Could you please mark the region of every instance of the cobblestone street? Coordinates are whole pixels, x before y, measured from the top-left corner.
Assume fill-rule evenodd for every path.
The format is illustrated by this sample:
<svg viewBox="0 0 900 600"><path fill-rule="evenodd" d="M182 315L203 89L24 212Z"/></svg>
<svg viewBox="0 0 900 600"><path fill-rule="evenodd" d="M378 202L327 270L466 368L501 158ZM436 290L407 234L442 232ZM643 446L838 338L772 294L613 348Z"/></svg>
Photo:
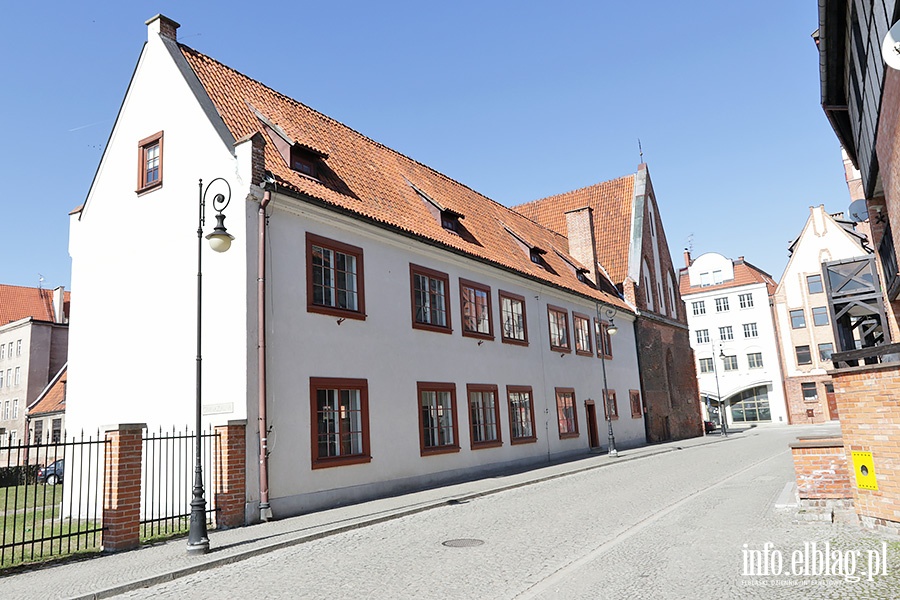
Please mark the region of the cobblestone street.
<svg viewBox="0 0 900 600"><path fill-rule="evenodd" d="M788 445L797 435L831 433L831 429L802 427L763 427L732 435L729 439L591 470L450 505L317 540L188 576L163 585L124 594L126 598L237 597L259 595L268 598L436 598L895 598L900 596L900 541L839 523L804 521L797 508L775 508L775 502L794 474ZM832 574L816 575L815 567L803 566L815 549L821 552L827 541L831 554L847 560L829 565ZM880 559L886 547L888 564L869 579L869 560ZM454 548L443 544L453 540L465 540ZM755 561L746 574L750 555Z"/></svg>

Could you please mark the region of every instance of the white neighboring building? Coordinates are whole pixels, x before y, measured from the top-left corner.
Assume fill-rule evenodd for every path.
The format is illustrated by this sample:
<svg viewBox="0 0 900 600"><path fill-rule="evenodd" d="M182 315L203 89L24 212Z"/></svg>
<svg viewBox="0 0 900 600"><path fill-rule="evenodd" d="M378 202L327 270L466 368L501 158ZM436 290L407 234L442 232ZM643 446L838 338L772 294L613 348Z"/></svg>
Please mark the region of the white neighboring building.
<svg viewBox="0 0 900 600"><path fill-rule="evenodd" d="M701 401L711 420L719 425L719 399L724 400L728 425L764 422L788 423L775 330L768 298L776 286L771 276L747 262L741 257L734 261L718 253L705 253L692 262L689 253L684 253L688 267L681 270L681 294L685 303L693 348L696 357Z"/></svg>
<svg viewBox="0 0 900 600"><path fill-rule="evenodd" d="M584 266L567 252L567 239L443 175L177 42L177 24L159 15L148 22L149 34L88 197L71 221L72 281L78 294L69 357L66 419L70 428L91 430L101 424L145 423L154 428L194 422L198 178L228 180L232 194L225 224L235 239L228 253L215 254L203 243L203 422L218 425L246 419L246 517L254 521L265 489L277 517L567 455L583 453L606 444L603 393L605 364L616 442L624 447L644 444L645 432L634 329L635 314L609 281L591 281ZM258 311L266 315L266 419L259 412ZM594 318L612 310L619 331L599 355ZM258 423L268 432L268 482L260 484ZM222 191L221 180L207 198L207 234L214 224L211 196ZM263 278L256 273L261 243L268 263ZM257 283L265 280L265 303L258 304ZM123 277L128 288L142 291L122 298Z"/></svg>
<svg viewBox="0 0 900 600"><path fill-rule="evenodd" d="M844 219L843 212L831 215L821 206L810 207L810 215L800 235L789 247L790 258L773 297L773 307L777 322L789 412L793 423L822 422L839 418L830 371L833 367L831 353L837 350L826 282L823 278L823 263L870 256L873 252L868 246L867 223L857 223Z"/></svg>

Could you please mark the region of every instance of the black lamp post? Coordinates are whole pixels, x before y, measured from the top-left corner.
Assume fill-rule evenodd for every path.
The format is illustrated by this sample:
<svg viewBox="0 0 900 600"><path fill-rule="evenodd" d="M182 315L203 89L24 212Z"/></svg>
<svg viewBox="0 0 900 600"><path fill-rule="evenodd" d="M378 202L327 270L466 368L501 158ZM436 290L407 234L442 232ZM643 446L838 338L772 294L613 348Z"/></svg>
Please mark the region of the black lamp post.
<svg viewBox="0 0 900 600"><path fill-rule="evenodd" d="M603 393L605 413L608 429L608 443L609 449L607 454L611 457L617 457L617 451L615 446L615 442L611 416L612 406L609 398L608 389L607 376L605 367L606 345L606 339L600 324L600 309L599 302L596 306L598 321L597 320L598 349L600 350L603 379ZM613 319L616 313L615 309L609 308L604 311L606 316L609 321L609 325L606 330L606 334L612 336L616 334L618 329L615 325Z"/></svg>
<svg viewBox="0 0 900 600"><path fill-rule="evenodd" d="M716 383L719 408L720 426L720 435L727 436L727 420L725 414L725 409L720 390L716 357L714 351L712 360L714 367L714 372ZM719 358L724 359L725 357L724 350L720 349Z"/></svg>
<svg viewBox="0 0 900 600"><path fill-rule="evenodd" d="M211 233L206 236L212 249L217 252L224 252L228 250L234 237L227 232L224 225L225 215L221 212L230 204L231 194L230 184L222 177L212 180L204 190L202 178L199 182L199 219L197 233L198 238L197 271L197 331L195 433L195 461L193 495L190 505L191 511L187 552L191 555L206 554L209 550L209 542L207 529L206 504L204 491L201 456L202 452L201 421L201 383L202 379L201 362L202 284L202 245L206 195L214 184L221 182L224 186L226 194L218 193L214 195L212 202L213 207L216 211L216 225Z"/></svg>

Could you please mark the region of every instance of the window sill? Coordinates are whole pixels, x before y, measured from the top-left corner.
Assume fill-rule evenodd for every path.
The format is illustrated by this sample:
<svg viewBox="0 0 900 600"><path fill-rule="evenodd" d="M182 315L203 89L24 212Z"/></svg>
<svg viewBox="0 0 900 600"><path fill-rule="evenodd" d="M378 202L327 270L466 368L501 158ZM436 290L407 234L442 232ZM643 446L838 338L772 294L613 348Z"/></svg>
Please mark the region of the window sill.
<svg viewBox="0 0 900 600"><path fill-rule="evenodd" d="M577 431L573 433L560 433L559 436L560 439L572 439L580 437L579 431L578 433Z"/></svg>
<svg viewBox="0 0 900 600"><path fill-rule="evenodd" d="M471 443L471 450L476 450L501 447L503 446L502 440L496 440L498 441L482 442Z"/></svg>
<svg viewBox="0 0 900 600"><path fill-rule="evenodd" d="M593 356L593 352L589 350L587 351L581 350L577 350L576 348L576 354L580 356L584 356L591 357Z"/></svg>
<svg viewBox="0 0 900 600"><path fill-rule="evenodd" d="M538 442L536 436L524 438L516 438L511 440L511 445L525 444Z"/></svg>
<svg viewBox="0 0 900 600"><path fill-rule="evenodd" d="M160 181L136 190L135 189L135 193L139 196L156 190L162 188L162 181Z"/></svg>
<svg viewBox="0 0 900 600"><path fill-rule="evenodd" d="M356 464L362 464L371 462L371 455L353 455L355 456L337 457L318 459L313 459L312 465L312 469L318 469L342 466Z"/></svg>
<svg viewBox="0 0 900 600"><path fill-rule="evenodd" d="M447 454L452 453L456 453L460 452L460 448L457 444L452 446L445 446L425 448L420 448L420 454L422 457L434 455Z"/></svg>
<svg viewBox="0 0 900 600"><path fill-rule="evenodd" d="M422 323L417 322L413 322L412 325L413 329L435 332L439 333L452 334L452 329L448 327L445 327Z"/></svg>
<svg viewBox="0 0 900 600"><path fill-rule="evenodd" d="M530 343L526 340L518 340L518 339L502 337L501 339L502 343L521 346L527 347Z"/></svg>
<svg viewBox="0 0 900 600"><path fill-rule="evenodd" d="M551 345L551 351L555 352L568 353L572 353L571 348Z"/></svg>
<svg viewBox="0 0 900 600"><path fill-rule="evenodd" d="M352 310L313 304L307 304L307 312L321 314L330 316L341 317L348 319L361 320L366 320L367 315L360 311L354 311Z"/></svg>
<svg viewBox="0 0 900 600"><path fill-rule="evenodd" d="M478 332L474 332L463 329L462 332L462 336L482 340L492 341L495 339L493 334L486 334Z"/></svg>

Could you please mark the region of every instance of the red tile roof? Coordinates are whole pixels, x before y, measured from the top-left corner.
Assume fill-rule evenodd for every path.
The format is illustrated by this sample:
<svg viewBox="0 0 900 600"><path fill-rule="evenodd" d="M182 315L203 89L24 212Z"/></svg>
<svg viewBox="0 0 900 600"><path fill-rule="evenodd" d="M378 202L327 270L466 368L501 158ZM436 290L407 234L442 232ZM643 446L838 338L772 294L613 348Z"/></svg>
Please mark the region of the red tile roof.
<svg viewBox="0 0 900 600"><path fill-rule="evenodd" d="M54 322L53 297L53 291L39 288L24 287L0 284L0 325L28 317L32 317L37 320ZM64 302L63 313L68 316L68 307L70 299L70 292L64 292Z"/></svg>
<svg viewBox="0 0 900 600"><path fill-rule="evenodd" d="M453 250L565 289L630 310L622 300L579 281L575 273L553 249L569 254L566 238L424 165L360 134L335 120L275 91L188 47L181 46L184 55L235 139L239 140L258 132L267 137L266 129L256 111L299 144L316 149L327 155L318 181L290 169L270 138L266 137L265 166L276 178L279 189L361 217ZM461 222L474 242L443 228L412 185L446 209L465 216ZM546 270L531 262L528 254L506 229L510 230L531 245L548 251L542 256L551 270Z"/></svg>
<svg viewBox="0 0 900 600"><path fill-rule="evenodd" d="M590 206L593 212L597 259L616 284L621 284L627 275L634 187L634 174L512 207L517 211L538 223L562 235L566 235L566 212Z"/></svg>
<svg viewBox="0 0 900 600"><path fill-rule="evenodd" d="M751 284L762 283L766 284L768 294L772 295L778 285L769 274L743 260L733 261L734 269L734 279L716 285L704 286L691 286L687 268L682 268L679 273L680 277L680 291L682 296L703 292L721 290L738 287Z"/></svg>
<svg viewBox="0 0 900 600"><path fill-rule="evenodd" d="M67 377L67 366L64 366L51 383L42 393L28 409L28 415L33 416L41 414L47 414L65 411Z"/></svg>

